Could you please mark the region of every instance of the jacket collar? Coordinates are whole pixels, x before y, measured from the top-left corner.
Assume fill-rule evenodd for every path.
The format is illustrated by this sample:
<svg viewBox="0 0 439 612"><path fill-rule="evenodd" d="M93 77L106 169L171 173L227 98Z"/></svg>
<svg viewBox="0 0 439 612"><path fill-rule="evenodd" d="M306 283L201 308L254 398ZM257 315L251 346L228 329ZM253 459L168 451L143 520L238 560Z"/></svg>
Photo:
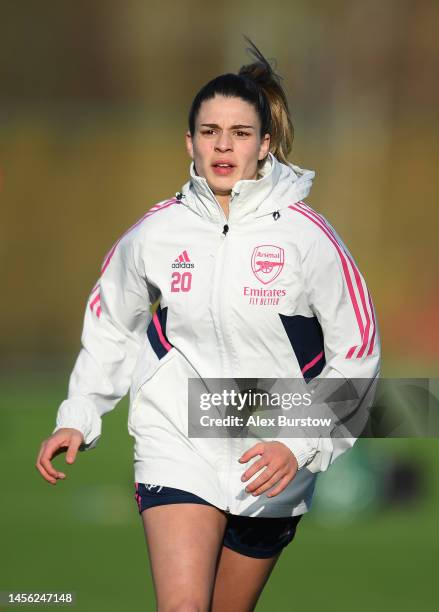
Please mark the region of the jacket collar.
<svg viewBox="0 0 439 612"><path fill-rule="evenodd" d="M304 170L292 164L285 165L279 162L270 152L259 171L260 178L253 180L241 180L236 182L232 189L228 223L233 224L249 218L270 214L296 202L307 196L310 191L315 172L311 170ZM217 223L224 221L224 215L220 206L205 178L196 174L193 161L190 166L190 180L183 186L182 191L184 197L183 202L196 213Z"/></svg>

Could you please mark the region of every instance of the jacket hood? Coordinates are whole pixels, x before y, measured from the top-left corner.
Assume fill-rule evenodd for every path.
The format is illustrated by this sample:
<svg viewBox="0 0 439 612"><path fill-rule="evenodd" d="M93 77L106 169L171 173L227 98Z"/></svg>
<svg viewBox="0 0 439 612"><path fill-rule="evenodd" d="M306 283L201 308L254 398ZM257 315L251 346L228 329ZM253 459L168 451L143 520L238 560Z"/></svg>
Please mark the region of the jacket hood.
<svg viewBox="0 0 439 612"><path fill-rule="evenodd" d="M307 197L310 191L315 174L312 170L303 169L296 165L292 164L287 165L279 162L270 152L259 172L261 178L254 180L238 180L232 188L232 195L230 204L229 221L236 222L248 216L258 217L278 211ZM190 166L190 180L182 187L183 203L199 215L207 217L216 222L223 218L222 210L206 179L196 174L193 160Z"/></svg>

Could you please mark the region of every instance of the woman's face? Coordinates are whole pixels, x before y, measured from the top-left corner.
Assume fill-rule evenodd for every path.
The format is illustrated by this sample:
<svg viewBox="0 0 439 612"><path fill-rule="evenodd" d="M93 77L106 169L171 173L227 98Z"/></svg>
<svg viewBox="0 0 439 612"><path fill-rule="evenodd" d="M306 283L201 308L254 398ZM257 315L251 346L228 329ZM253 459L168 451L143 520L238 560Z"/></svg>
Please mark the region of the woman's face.
<svg viewBox="0 0 439 612"><path fill-rule="evenodd" d="M237 181L244 179L257 179L258 161L266 157L269 151L270 137L267 133L261 140L260 131L260 120L253 105L237 97L232 98L216 95L213 99L206 100L202 103L196 119L195 132L193 138L188 130L186 137L186 142L188 153L194 161L197 174L205 178L213 192L217 195L228 195Z"/></svg>

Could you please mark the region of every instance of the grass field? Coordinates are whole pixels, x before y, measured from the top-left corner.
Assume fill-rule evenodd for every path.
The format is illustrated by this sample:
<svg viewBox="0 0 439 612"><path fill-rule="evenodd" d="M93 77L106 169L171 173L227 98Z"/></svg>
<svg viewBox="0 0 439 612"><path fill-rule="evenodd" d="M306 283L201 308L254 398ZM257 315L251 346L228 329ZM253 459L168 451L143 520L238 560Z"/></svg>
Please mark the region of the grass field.
<svg viewBox="0 0 439 612"><path fill-rule="evenodd" d="M48 372L38 376L10 376L1 379L0 442L2 484L1 525L0 591L75 591L76 609L83 611L155 610L154 599L143 532L133 496L132 444L126 428L127 399L104 419L104 436L95 450L80 454L74 466L65 466L64 455L56 458L55 464L67 471L67 479L54 487L44 482L34 466L39 444L52 432L57 405L64 397L67 377ZM354 522L329 527L314 519L312 511L300 524L295 541L285 550L260 600L258 612L300 610L374 611L425 612L437 610L439 592L436 563L439 553L438 509L439 505L439 440L388 441L359 441L370 446L369 450L401 452L422 463L427 471L427 495L414 506L359 515Z"/></svg>

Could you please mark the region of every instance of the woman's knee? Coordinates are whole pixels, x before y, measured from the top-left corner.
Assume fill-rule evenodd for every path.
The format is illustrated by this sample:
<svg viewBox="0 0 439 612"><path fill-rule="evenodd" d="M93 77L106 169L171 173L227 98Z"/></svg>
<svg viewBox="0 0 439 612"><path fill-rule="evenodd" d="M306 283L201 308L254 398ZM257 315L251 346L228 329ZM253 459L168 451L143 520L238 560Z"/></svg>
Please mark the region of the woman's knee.
<svg viewBox="0 0 439 612"><path fill-rule="evenodd" d="M208 612L208 606L200 602L194 598L186 597L173 602L169 602L168 604L158 606L158 612Z"/></svg>

